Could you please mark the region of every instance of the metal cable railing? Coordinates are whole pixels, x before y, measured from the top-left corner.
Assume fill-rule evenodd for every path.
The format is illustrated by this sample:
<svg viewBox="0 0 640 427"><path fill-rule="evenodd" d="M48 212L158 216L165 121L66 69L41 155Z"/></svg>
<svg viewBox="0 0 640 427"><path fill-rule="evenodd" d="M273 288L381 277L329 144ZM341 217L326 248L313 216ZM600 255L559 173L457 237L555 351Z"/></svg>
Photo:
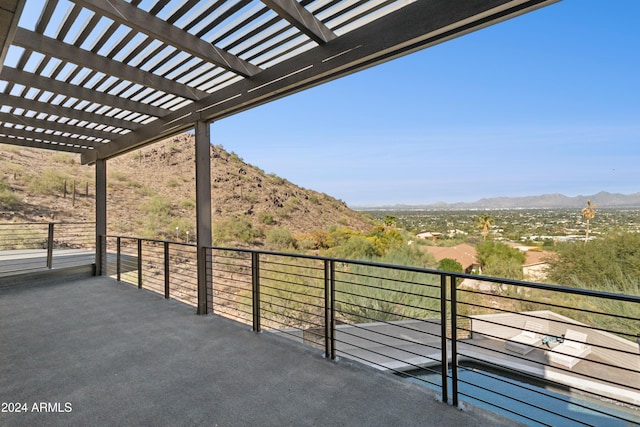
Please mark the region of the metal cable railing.
<svg viewBox="0 0 640 427"><path fill-rule="evenodd" d="M255 331L269 331L322 350L328 359L348 358L438 390L442 400L458 406L461 400L484 406L530 425L611 425L640 422L640 354L638 344L640 325L640 297L394 265L242 249L206 248L206 294L208 311L252 326ZM194 245L123 237L107 237L107 274L122 280L192 305L198 306L197 249Z"/></svg>
<svg viewBox="0 0 640 427"><path fill-rule="evenodd" d="M197 305L197 246L190 244L158 240L118 236L104 236L105 248L103 255L104 274L113 278L162 295L166 298L172 298L191 305Z"/></svg>
<svg viewBox="0 0 640 427"><path fill-rule="evenodd" d="M94 264L95 258L95 224L86 222L54 223L46 223L0 223L0 274L8 275L47 269L71 267Z"/></svg>

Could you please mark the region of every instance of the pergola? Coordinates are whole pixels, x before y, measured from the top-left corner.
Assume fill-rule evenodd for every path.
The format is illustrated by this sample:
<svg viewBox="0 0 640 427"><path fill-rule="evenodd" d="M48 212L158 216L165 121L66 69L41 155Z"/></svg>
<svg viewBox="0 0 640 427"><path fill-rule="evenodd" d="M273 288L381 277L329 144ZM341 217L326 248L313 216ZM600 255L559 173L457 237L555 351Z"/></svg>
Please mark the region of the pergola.
<svg viewBox="0 0 640 427"><path fill-rule="evenodd" d="M96 164L96 238L106 234L106 160L189 129L196 129L196 159L197 241L199 247L211 246L210 123L239 112L537 9L559 0L208 0L0 0L0 143L78 153L83 164ZM205 281L204 252L198 250L200 280ZM102 244L96 244L96 267L101 272ZM322 111L307 112L322 121Z"/></svg>

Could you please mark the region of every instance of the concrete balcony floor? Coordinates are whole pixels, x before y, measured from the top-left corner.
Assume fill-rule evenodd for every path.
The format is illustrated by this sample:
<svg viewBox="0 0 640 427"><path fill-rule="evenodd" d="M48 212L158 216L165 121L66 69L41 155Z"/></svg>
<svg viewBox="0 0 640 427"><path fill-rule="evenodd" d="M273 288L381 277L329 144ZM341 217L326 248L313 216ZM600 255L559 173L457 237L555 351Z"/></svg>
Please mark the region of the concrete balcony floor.
<svg viewBox="0 0 640 427"><path fill-rule="evenodd" d="M333 362L323 359L318 351L270 334L255 334L245 326L217 316L196 316L192 307L104 277L71 281L43 282L0 288L0 400L8 410L7 403L19 403L26 413L0 412L0 426L85 426L89 425L218 426L483 426L513 426L514 422L473 406L460 410L442 403L429 390L348 360Z"/></svg>

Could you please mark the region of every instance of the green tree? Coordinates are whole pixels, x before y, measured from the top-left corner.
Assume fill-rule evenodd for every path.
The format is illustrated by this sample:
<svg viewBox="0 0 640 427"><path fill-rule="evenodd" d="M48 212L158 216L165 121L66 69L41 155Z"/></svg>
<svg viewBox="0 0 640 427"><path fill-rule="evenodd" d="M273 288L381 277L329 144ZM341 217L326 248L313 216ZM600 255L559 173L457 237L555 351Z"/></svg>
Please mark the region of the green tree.
<svg viewBox="0 0 640 427"><path fill-rule="evenodd" d="M594 289L602 289L605 283L625 283L631 280L640 280L640 233L626 232L619 232L610 234L600 239L594 240L587 245L575 243L561 243L556 247L557 256L550 259L548 272L550 280L555 283L567 286L572 286L578 284L583 287Z"/></svg>
<svg viewBox="0 0 640 427"><path fill-rule="evenodd" d="M510 279L521 280L523 277L522 266L526 258L525 254L517 249L500 242L485 241L476 246L478 263L479 261L484 275L499 277Z"/></svg>
<svg viewBox="0 0 640 427"><path fill-rule="evenodd" d="M382 255L378 250L374 241L362 235L352 235L347 241L340 245L331 248L327 253L331 256L339 258L359 260L372 260Z"/></svg>
<svg viewBox="0 0 640 427"><path fill-rule="evenodd" d="M483 236L483 240L486 240L486 238L488 234L490 229L493 225L494 219L493 217L487 214L482 214L484 215L480 215L477 219L478 223L478 227L481 231Z"/></svg>
<svg viewBox="0 0 640 427"><path fill-rule="evenodd" d="M462 273L463 272L463 268L461 264L457 261L453 259L449 258L444 258L438 262L438 270L447 271L458 273Z"/></svg>
<svg viewBox="0 0 640 427"><path fill-rule="evenodd" d="M395 227L397 223L397 217L392 215L385 215L384 224L388 227Z"/></svg>

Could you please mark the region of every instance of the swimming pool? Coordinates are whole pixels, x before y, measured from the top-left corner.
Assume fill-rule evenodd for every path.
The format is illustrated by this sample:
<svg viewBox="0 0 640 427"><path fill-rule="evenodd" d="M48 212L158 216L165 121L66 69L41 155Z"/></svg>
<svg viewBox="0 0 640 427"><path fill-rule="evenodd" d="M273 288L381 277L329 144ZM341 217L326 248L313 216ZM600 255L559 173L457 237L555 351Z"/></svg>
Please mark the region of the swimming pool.
<svg viewBox="0 0 640 427"><path fill-rule="evenodd" d="M492 369L480 364L466 364L458 368L458 384L459 400L493 411L525 424L535 426L580 426L584 425L610 427L636 425L640 425L640 411L630 407L617 405L603 400L575 393L567 388L553 387L532 378L516 375L511 372ZM407 372L404 378L441 392L441 381L440 366ZM451 378L449 378L449 390L451 390Z"/></svg>

